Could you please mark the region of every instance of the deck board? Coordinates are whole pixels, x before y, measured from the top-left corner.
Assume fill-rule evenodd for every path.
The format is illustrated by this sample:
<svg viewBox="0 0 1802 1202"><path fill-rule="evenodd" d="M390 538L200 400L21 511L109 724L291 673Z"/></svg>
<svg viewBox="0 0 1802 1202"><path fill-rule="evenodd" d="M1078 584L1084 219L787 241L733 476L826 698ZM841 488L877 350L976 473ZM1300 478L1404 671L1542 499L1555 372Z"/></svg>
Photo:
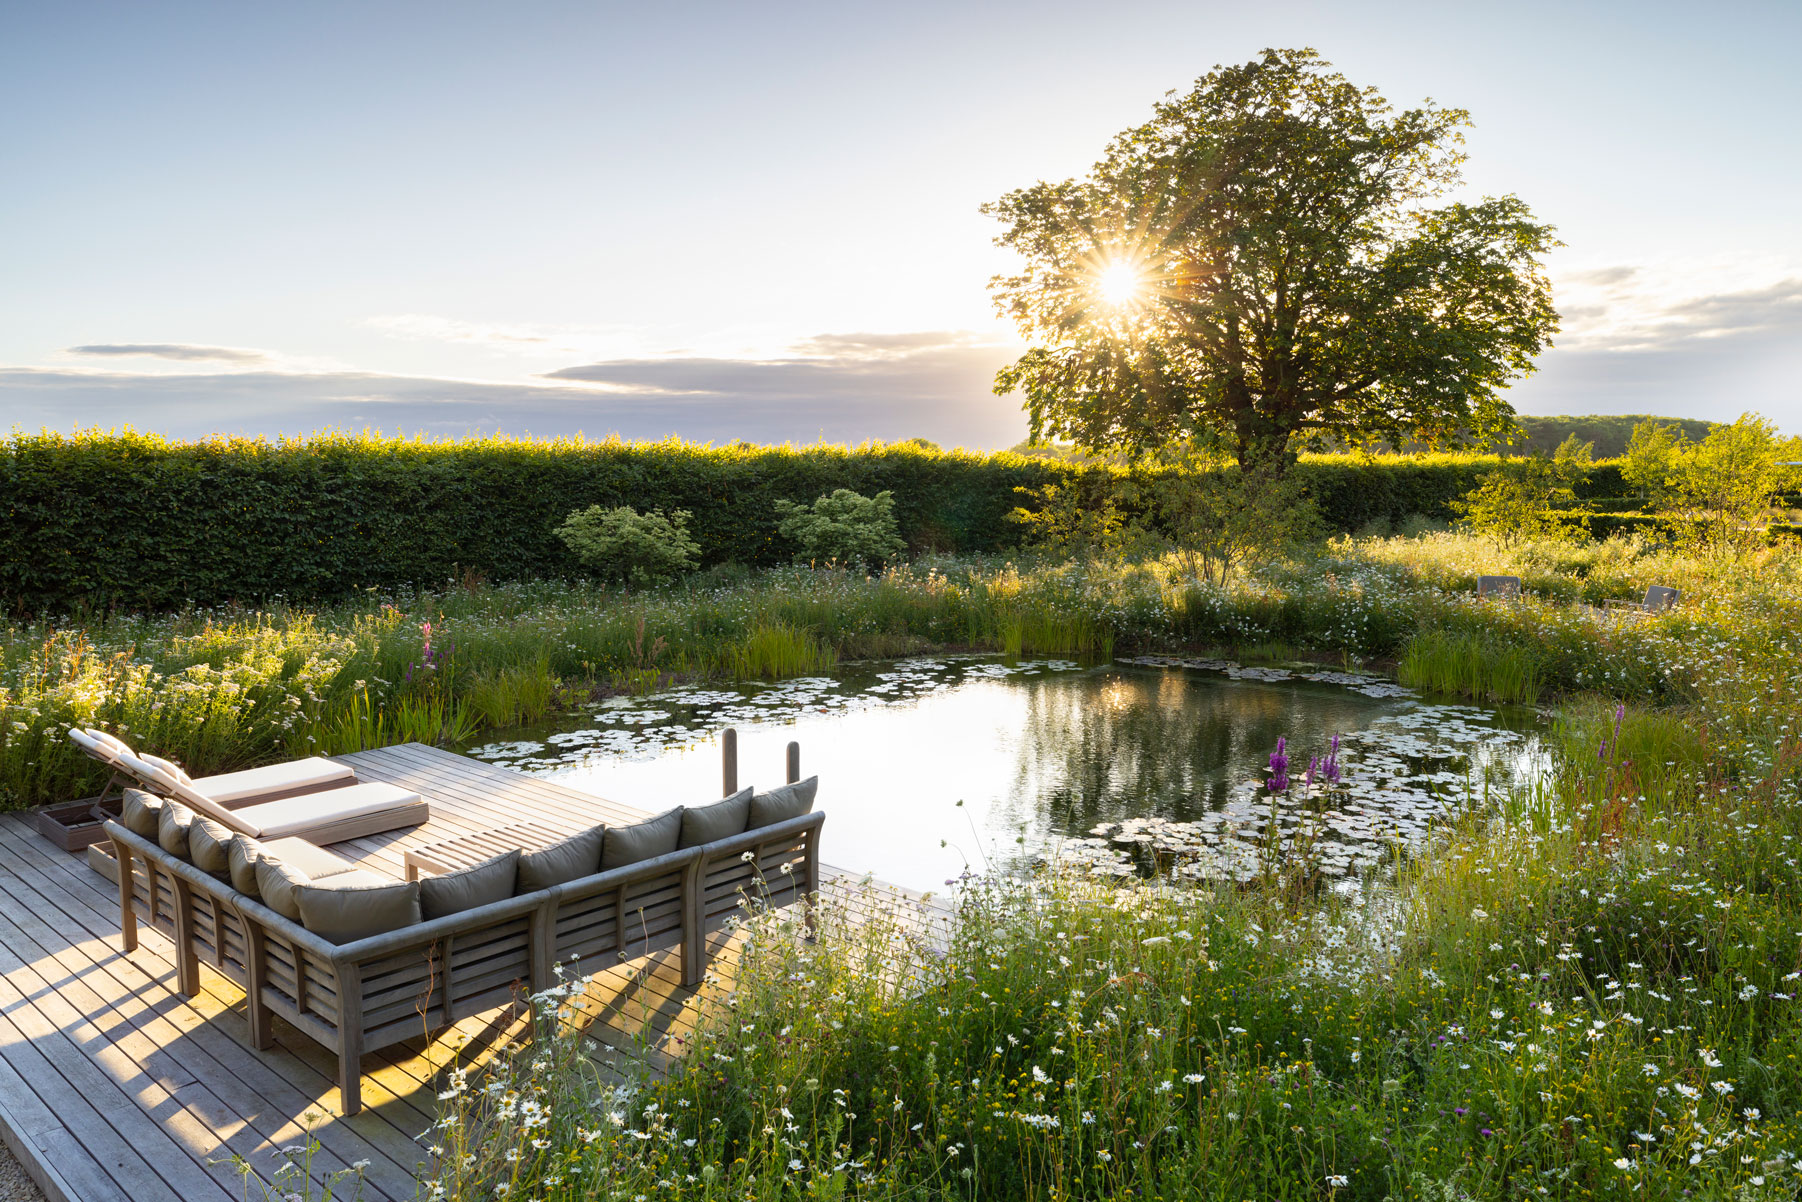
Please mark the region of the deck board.
<svg viewBox="0 0 1802 1202"><path fill-rule="evenodd" d="M17 813L0 816L0 1135L53 1202L225 1201L241 1196L236 1174L224 1160L241 1155L267 1176L275 1149L302 1141L308 1112L316 1114L315 1180L365 1161L368 1202L412 1200L423 1133L435 1117L435 1091L452 1064L478 1062L526 1028L518 1009L507 1006L364 1057L364 1111L347 1120L338 1114L332 1055L277 1019L275 1048L259 1052L251 1047L242 990L203 964L199 996L178 995L172 945L142 925L139 949L127 957L119 951L117 890L79 856L61 852ZM632 807L417 743L338 757L366 781L387 781L420 792L431 805L431 821L419 827L335 844L333 850L398 880L406 848L529 818L573 831L599 823L630 823L647 816ZM722 930L709 936L709 981L694 990L681 987L679 957L673 949L599 972L581 1007L583 1026L618 1074L665 1069L708 1003L729 989L741 935ZM863 875L823 866L823 890L859 922L897 901L937 922L944 908L917 893L884 884L859 889Z"/></svg>

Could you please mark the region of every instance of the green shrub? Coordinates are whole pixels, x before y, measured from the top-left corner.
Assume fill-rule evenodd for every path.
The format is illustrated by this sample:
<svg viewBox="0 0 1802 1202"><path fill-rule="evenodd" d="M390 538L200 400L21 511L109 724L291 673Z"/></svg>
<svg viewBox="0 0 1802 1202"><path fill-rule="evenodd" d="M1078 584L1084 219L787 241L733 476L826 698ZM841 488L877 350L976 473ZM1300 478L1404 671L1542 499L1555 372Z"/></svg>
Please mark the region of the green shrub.
<svg viewBox="0 0 1802 1202"><path fill-rule="evenodd" d="M837 566L883 565L906 551L906 544L898 535L892 492L886 489L869 498L844 487L819 498L810 506L779 499L775 503L779 533L796 544L798 561Z"/></svg>
<svg viewBox="0 0 1802 1202"><path fill-rule="evenodd" d="M596 505L572 514L555 532L585 566L607 579L640 585L668 582L694 569L698 565L700 547L688 534L688 522L693 514L681 509L666 515L657 509L642 513L628 506L606 508Z"/></svg>

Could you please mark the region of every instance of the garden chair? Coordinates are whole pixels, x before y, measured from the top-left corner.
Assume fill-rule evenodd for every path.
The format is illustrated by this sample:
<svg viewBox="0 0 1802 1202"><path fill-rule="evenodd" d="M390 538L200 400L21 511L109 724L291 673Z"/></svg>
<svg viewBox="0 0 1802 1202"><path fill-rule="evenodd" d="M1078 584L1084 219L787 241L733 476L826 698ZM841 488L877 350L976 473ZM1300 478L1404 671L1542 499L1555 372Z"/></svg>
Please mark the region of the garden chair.
<svg viewBox="0 0 1802 1202"><path fill-rule="evenodd" d="M1674 608L1682 596L1680 591L1667 586L1650 585L1642 601L1607 598L1604 605L1608 611L1629 613L1636 616L1646 614L1663 612Z"/></svg>
<svg viewBox="0 0 1802 1202"><path fill-rule="evenodd" d="M121 741L101 742L88 730L88 742L75 741L89 751L89 741L104 747L104 755L95 756L159 795L173 799L234 832L263 840L297 836L320 846L421 824L429 818L429 808L419 794L382 782L339 784L297 793L292 786L279 794L244 794L243 772L195 780L169 761L140 756ZM264 777L274 785L325 773L325 769L299 761L301 767ZM354 779L354 772L321 759L318 763L343 771L335 780Z"/></svg>
<svg viewBox="0 0 1802 1202"><path fill-rule="evenodd" d="M1480 599L1492 596L1520 598L1522 590L1521 579L1517 576L1479 575L1477 585L1477 594Z"/></svg>

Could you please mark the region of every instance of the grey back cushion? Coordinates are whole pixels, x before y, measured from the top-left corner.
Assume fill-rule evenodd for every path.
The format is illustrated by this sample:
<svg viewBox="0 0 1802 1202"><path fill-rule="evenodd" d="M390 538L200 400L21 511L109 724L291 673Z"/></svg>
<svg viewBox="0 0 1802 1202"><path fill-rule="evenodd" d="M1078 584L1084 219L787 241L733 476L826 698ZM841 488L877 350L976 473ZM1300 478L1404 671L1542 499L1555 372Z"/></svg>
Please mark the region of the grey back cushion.
<svg viewBox="0 0 1802 1202"><path fill-rule="evenodd" d="M720 801L701 807L687 807L682 810L681 827L678 848L685 848L718 841L744 832L749 816L753 790L747 787Z"/></svg>
<svg viewBox="0 0 1802 1202"><path fill-rule="evenodd" d="M332 875L316 883L301 885L295 890L302 923L308 930L334 943L347 943L419 923L422 919L421 886L419 881L398 882L360 869Z"/></svg>
<svg viewBox="0 0 1802 1202"><path fill-rule="evenodd" d="M158 841L163 850L184 859L189 855L188 837L193 818L193 812L176 801L165 801L159 811Z"/></svg>
<svg viewBox="0 0 1802 1202"><path fill-rule="evenodd" d="M260 899L256 868L262 853L262 844L246 835L234 834L228 847L227 855L229 875L233 889L253 899Z"/></svg>
<svg viewBox="0 0 1802 1202"><path fill-rule="evenodd" d="M472 909L513 896L521 851L514 849L468 868L444 874L428 876L420 881L420 905L422 919L427 920Z"/></svg>
<svg viewBox="0 0 1802 1202"><path fill-rule="evenodd" d="M817 795L818 775L753 796L751 802L747 829L763 827L798 817L811 812Z"/></svg>
<svg viewBox="0 0 1802 1202"><path fill-rule="evenodd" d="M679 806L663 814L633 825L610 828L601 851L600 869L605 871L651 859L677 850L682 826L683 807Z"/></svg>
<svg viewBox="0 0 1802 1202"><path fill-rule="evenodd" d="M121 824L134 833L148 840L157 841L159 836L159 818L163 800L155 795L139 789L129 788L123 792L121 812Z"/></svg>
<svg viewBox="0 0 1802 1202"><path fill-rule="evenodd" d="M261 854L257 859L254 870L259 898L265 906L293 921L301 921L301 913L298 902L297 889L308 884L311 878L299 869L267 854Z"/></svg>
<svg viewBox="0 0 1802 1202"><path fill-rule="evenodd" d="M196 815L191 822L189 830L189 855L195 866L209 873L224 875L229 871L228 850L235 833L224 825L207 818Z"/></svg>
<svg viewBox="0 0 1802 1202"><path fill-rule="evenodd" d="M582 831L548 847L522 852L518 859L515 891L521 894L535 892L560 883L593 875L598 871L606 828L604 824Z"/></svg>

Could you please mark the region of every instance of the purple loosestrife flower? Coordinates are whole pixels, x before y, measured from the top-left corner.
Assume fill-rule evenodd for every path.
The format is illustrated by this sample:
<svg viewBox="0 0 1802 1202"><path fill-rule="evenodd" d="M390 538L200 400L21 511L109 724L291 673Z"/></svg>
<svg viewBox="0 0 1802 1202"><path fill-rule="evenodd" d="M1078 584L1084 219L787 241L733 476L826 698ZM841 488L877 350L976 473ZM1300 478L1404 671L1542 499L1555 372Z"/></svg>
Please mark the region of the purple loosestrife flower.
<svg viewBox="0 0 1802 1202"><path fill-rule="evenodd" d="M1327 783L1338 784L1341 778L1338 756L1340 744L1340 736L1336 734L1332 738L1330 752L1322 763L1321 772L1322 777Z"/></svg>
<svg viewBox="0 0 1802 1202"><path fill-rule="evenodd" d="M1284 792L1289 788L1290 782L1286 774L1290 759L1286 754L1286 737L1279 737L1277 748L1270 756L1269 765L1272 775L1267 780L1267 787L1272 792Z"/></svg>

